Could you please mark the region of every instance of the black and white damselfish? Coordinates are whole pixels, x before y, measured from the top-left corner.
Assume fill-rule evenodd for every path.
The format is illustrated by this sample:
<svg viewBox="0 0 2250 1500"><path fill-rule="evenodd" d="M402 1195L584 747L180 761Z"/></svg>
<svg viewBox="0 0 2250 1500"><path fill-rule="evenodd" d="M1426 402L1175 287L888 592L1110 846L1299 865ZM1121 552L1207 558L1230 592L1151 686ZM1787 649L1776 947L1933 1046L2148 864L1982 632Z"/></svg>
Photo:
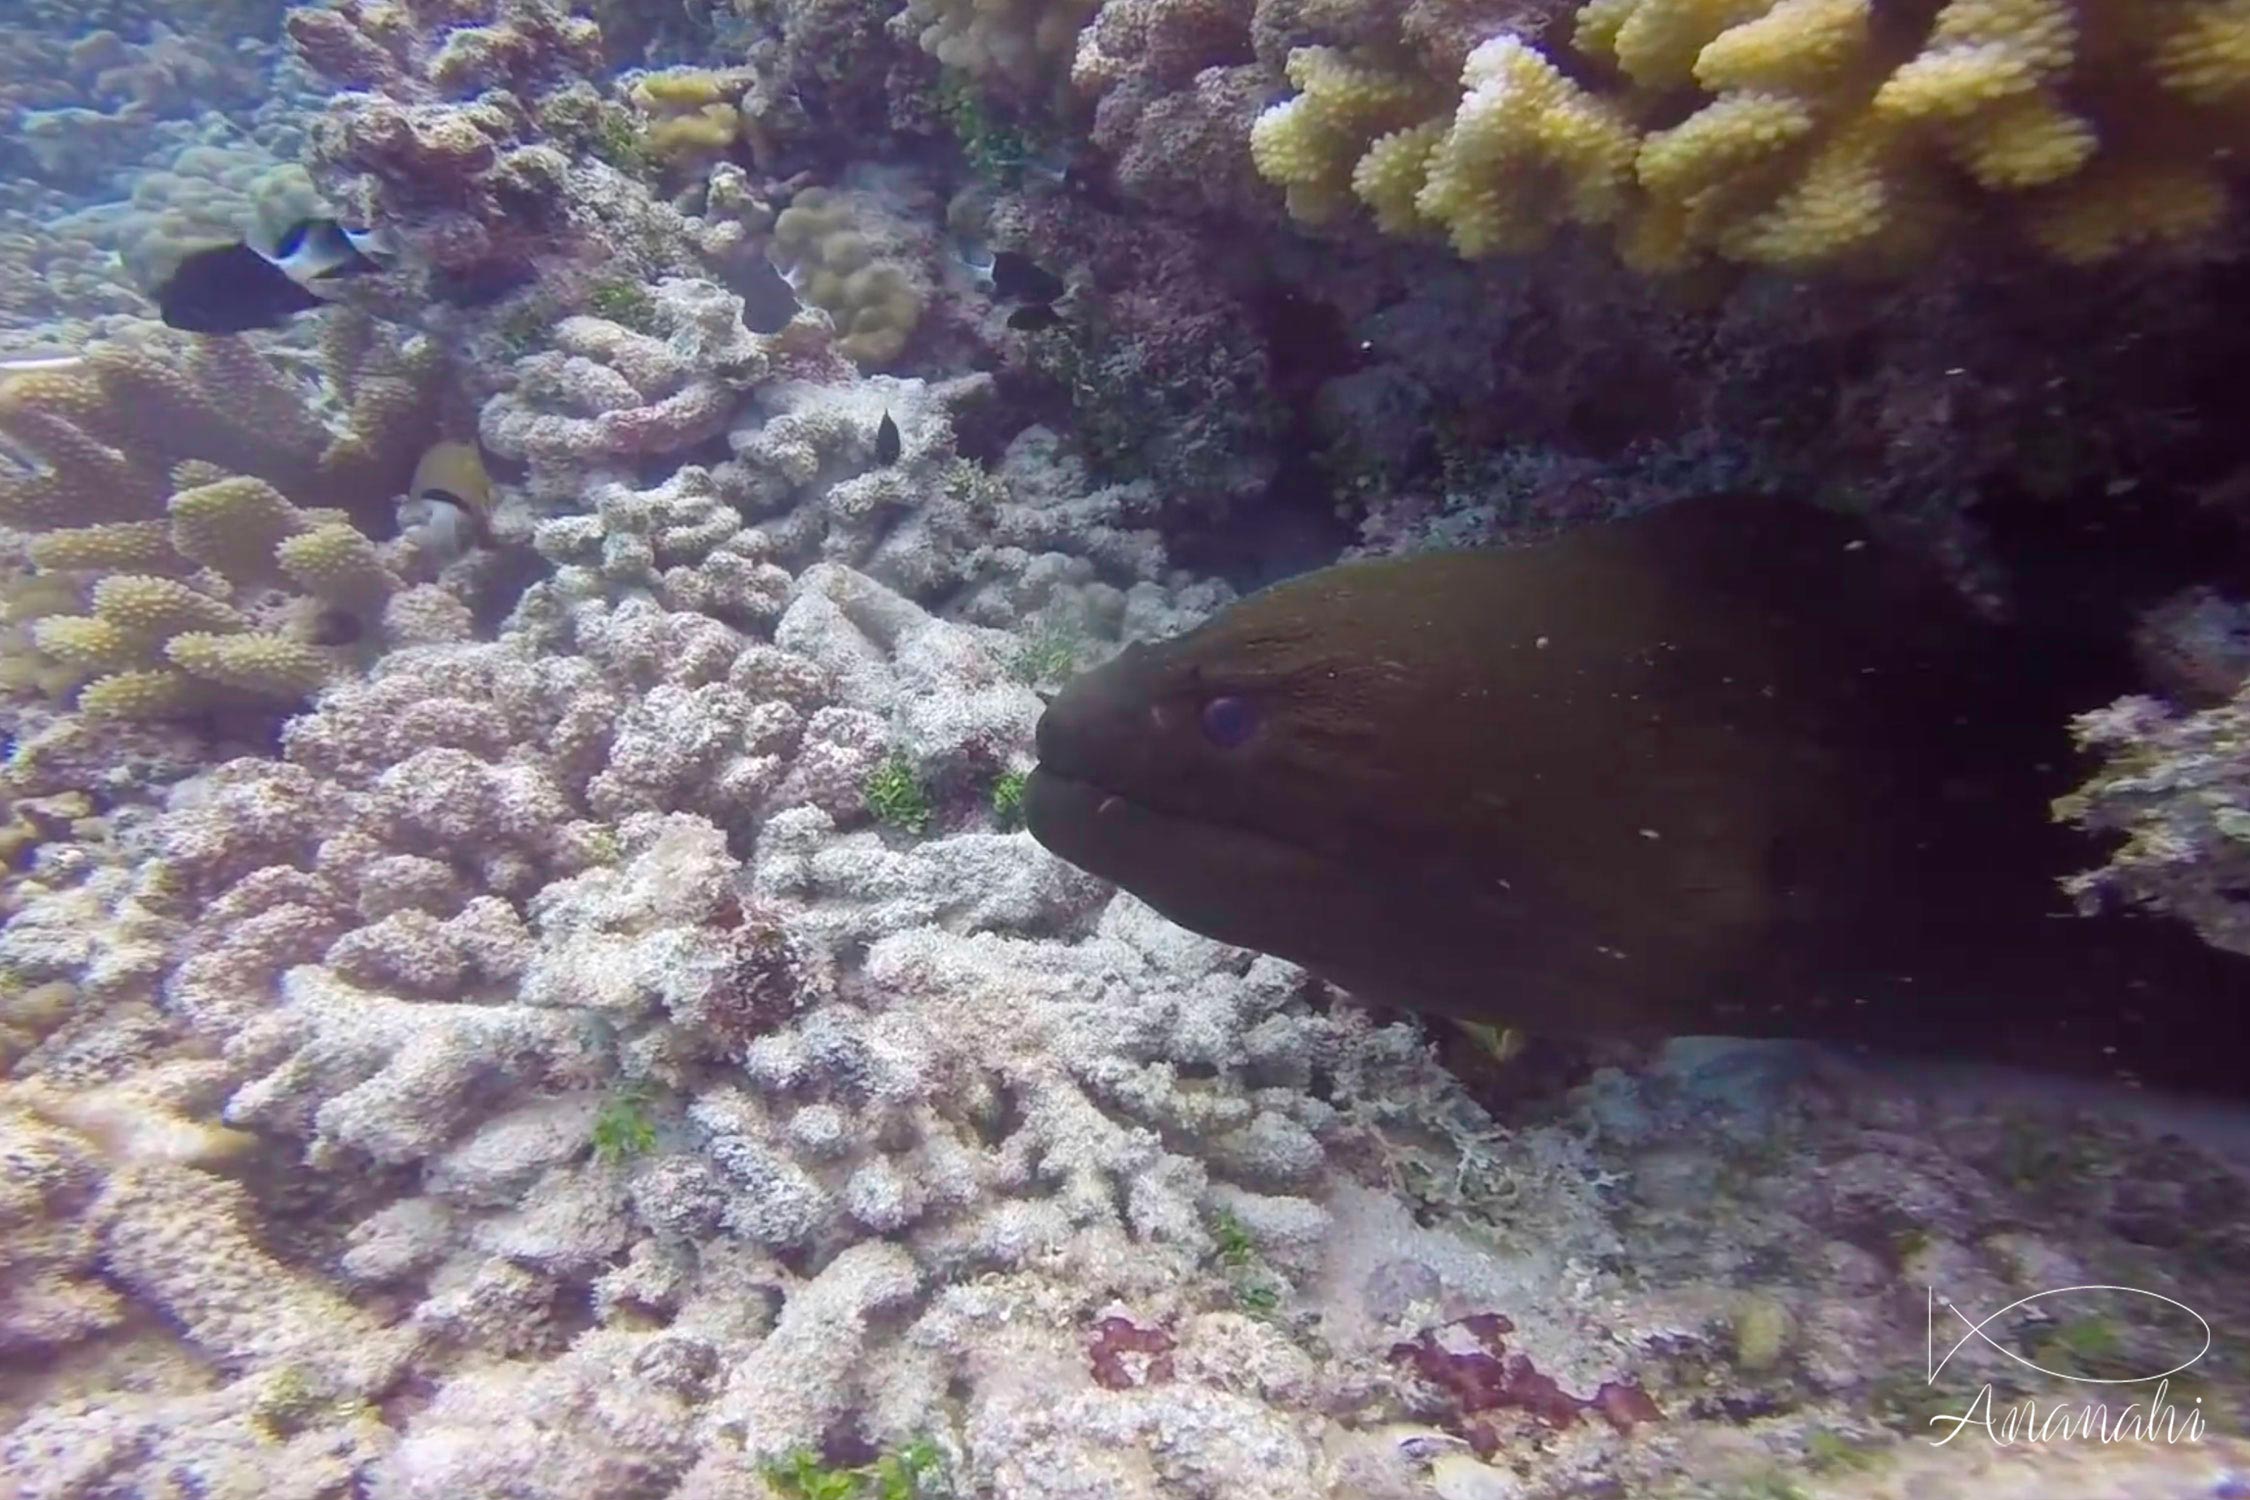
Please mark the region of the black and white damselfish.
<svg viewBox="0 0 2250 1500"><path fill-rule="evenodd" d="M294 316L328 305L315 289L325 282L385 270L395 256L395 247L385 233L347 228L331 218L312 218L289 225L266 246L247 239L204 246L183 256L153 292L165 324L178 330L210 334L229 334L280 326Z"/></svg>

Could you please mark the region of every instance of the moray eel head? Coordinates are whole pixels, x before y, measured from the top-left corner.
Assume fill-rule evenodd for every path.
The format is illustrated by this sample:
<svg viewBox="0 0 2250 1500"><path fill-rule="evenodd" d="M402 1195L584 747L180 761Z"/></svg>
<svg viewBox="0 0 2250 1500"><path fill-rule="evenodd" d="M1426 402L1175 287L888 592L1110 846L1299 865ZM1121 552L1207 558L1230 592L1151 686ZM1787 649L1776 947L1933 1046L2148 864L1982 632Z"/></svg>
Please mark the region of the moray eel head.
<svg viewBox="0 0 2250 1500"><path fill-rule="evenodd" d="M1487 859L1498 849L1491 830L1459 826L1463 767L1484 762L1446 721L1460 674L1437 669L1463 649L1439 607L1395 588L1389 564L1328 570L1263 592L1186 635L1128 650L1073 681L1049 706L1038 727L1039 766L1025 789L1027 827L1052 852L1132 891L1175 922L1221 940L1281 955L1339 978L1364 964L1364 933L1401 930L1395 906L1469 838Z"/></svg>

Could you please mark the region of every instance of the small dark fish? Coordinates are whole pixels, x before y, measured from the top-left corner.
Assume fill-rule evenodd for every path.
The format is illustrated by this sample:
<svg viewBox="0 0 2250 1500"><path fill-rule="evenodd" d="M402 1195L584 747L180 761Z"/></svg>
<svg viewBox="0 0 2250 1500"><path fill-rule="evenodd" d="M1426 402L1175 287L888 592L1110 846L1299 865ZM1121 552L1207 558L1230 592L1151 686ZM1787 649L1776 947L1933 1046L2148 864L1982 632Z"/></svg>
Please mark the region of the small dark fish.
<svg viewBox="0 0 2250 1500"><path fill-rule="evenodd" d="M1041 267L1028 257L1016 251L1001 251L994 254L990 274L995 296L1001 300L1038 304L1051 303L1063 295L1065 284L1062 279Z"/></svg>
<svg viewBox="0 0 2250 1500"><path fill-rule="evenodd" d="M1013 330L1027 332L1041 331L1062 325L1065 320L1050 306L1034 304L1019 307L1010 313L1006 320L1006 326Z"/></svg>
<svg viewBox="0 0 2250 1500"><path fill-rule="evenodd" d="M233 243L195 251L183 258L154 294L164 323L175 329L203 334L228 334L281 326L292 316L325 306L325 300L303 287L282 268L245 244Z"/></svg>
<svg viewBox="0 0 2250 1500"><path fill-rule="evenodd" d="M1128 208L1114 186L1113 174L1097 161L1080 158L1065 169L1063 188L1104 212L1125 213Z"/></svg>
<svg viewBox="0 0 2250 1500"><path fill-rule="evenodd" d="M890 414L886 409L878 427L875 440L875 457L880 465L889 466L899 458L902 448L900 432Z"/></svg>
<svg viewBox="0 0 2250 1500"><path fill-rule="evenodd" d="M323 647L341 647L358 643L364 635L365 625L358 616L343 608L328 608L320 611L311 621L306 631L307 644Z"/></svg>
<svg viewBox="0 0 2250 1500"><path fill-rule="evenodd" d="M2239 1094L2250 1088L2250 961L2205 947L2183 923L2121 912L2077 916L2056 880L2101 862L2102 850L2048 812L2080 775L2064 726L2089 686L2037 638L1979 620L1934 572L1838 515L1778 500L1713 496L1522 548L1343 564L1271 586L1178 638L1131 648L1069 684L1044 712L1023 810L1035 839L1194 931L1293 960L1367 1000L1551 1036L1782 1035L2005 1061Z"/></svg>

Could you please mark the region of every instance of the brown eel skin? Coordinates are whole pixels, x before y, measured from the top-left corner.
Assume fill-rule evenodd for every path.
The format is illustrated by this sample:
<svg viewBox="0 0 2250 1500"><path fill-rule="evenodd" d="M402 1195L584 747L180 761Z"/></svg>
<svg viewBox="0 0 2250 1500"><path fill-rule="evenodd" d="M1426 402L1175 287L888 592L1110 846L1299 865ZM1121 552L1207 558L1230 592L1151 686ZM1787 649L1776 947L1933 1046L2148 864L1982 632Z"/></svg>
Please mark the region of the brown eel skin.
<svg viewBox="0 0 2250 1500"><path fill-rule="evenodd" d="M2250 961L2210 950L2173 920L2127 912L2077 915L2056 881L2102 860L2102 847L2052 820L2049 802L2083 777L2065 730L2072 711L2037 643L1977 617L1922 561L1871 540L1856 520L1779 499L1713 496L1573 533L1542 546L1342 564L1265 589L1178 638L1133 648L1073 681L1044 712L1024 809L1042 845L1202 934L1293 960L1365 1000L1556 1036L1786 1035L1997 1060L2219 1092L2244 1093Z"/></svg>

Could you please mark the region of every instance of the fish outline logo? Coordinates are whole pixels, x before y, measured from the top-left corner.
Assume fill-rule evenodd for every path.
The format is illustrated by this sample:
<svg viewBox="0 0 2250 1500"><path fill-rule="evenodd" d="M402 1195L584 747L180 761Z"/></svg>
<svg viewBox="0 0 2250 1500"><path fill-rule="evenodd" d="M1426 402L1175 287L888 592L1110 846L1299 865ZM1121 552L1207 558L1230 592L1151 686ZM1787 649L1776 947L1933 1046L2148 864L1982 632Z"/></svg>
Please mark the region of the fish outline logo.
<svg viewBox="0 0 2250 1500"><path fill-rule="evenodd" d="M2175 1298L2144 1289L2115 1284L2085 1284L2044 1290L2021 1297L1974 1322L1949 1298L1937 1298L1934 1287L1926 1285L1926 1383L1933 1385L1946 1363L1972 1339L1980 1339L2008 1359L2051 1378L2077 1383L2103 1385L2134 1385L2166 1380L2197 1364L2210 1350L2214 1339L2210 1323L2199 1312ZM2121 1377L2097 1377L2052 1370L1996 1341L1985 1330L1992 1322L2018 1309L2046 1298L2076 1293L2120 1292L2153 1299L2186 1312L2203 1331L2203 1343L2190 1357L2161 1372ZM1942 1304L1967 1329L1940 1358L1936 1353L1936 1308Z"/></svg>

